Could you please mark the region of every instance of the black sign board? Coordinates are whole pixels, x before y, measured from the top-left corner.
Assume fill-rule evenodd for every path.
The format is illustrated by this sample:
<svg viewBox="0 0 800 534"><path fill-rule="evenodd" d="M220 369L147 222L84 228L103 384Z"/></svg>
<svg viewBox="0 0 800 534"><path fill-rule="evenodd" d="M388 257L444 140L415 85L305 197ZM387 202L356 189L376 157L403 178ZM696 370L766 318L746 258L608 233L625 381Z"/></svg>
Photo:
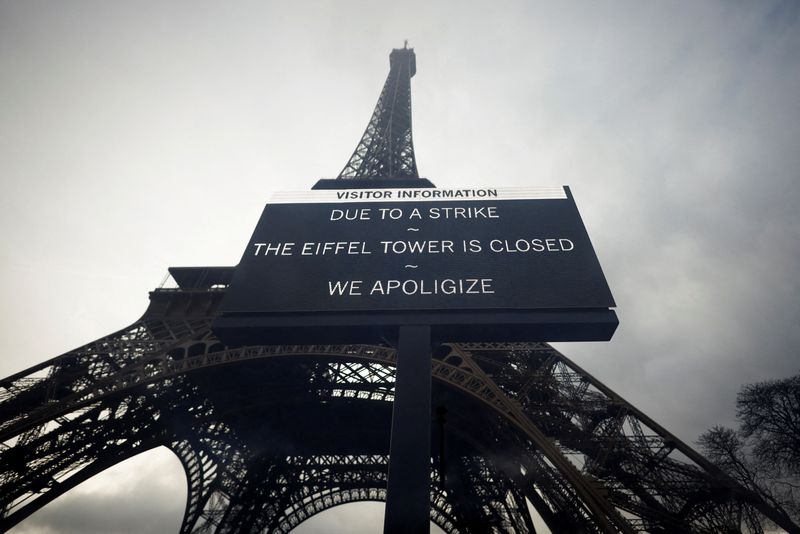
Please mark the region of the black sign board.
<svg viewBox="0 0 800 534"><path fill-rule="evenodd" d="M277 193L265 208L222 303L222 314L215 326L225 334L239 330L277 335L291 328L312 328L347 327L378 330L389 324L438 324L458 336L457 324L466 325L462 333L485 338L534 340L609 339L616 325L616 316L608 308L616 306L568 187L549 188L409 189L362 189Z"/></svg>

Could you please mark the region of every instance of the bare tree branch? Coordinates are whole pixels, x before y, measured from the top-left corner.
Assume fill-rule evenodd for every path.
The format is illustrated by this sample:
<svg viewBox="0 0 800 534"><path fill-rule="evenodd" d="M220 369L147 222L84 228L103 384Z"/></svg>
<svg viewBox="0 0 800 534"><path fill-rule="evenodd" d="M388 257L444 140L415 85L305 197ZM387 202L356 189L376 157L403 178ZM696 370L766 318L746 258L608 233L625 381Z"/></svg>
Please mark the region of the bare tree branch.
<svg viewBox="0 0 800 534"><path fill-rule="evenodd" d="M716 426L701 435L697 443L710 460L746 487L789 516L796 523L800 522L800 374L791 377L744 385L737 398L737 418L741 424L739 430Z"/></svg>

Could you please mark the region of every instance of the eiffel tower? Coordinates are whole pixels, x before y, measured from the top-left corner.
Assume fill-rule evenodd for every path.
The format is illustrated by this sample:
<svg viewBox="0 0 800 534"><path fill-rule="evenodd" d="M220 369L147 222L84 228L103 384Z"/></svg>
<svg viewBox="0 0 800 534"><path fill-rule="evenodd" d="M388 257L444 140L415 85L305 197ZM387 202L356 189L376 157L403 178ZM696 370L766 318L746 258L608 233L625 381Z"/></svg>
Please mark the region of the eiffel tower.
<svg viewBox="0 0 800 534"><path fill-rule="evenodd" d="M0 530L8 530L56 498L109 467L157 446L166 446L180 459L188 480L188 495L180 533L288 532L308 518L342 503L386 500L388 455L397 350L392 345L224 345L210 329L233 273L234 267L173 267L168 270L178 287L158 287L149 293L149 305L141 318L126 328L0 381ZM448 533L535 532L534 516L554 532L762 532L758 515L766 516L789 532L798 532L797 526L547 343L464 343L455 338L436 349L431 360L432 396L430 467L430 521ZM352 179L374 181L419 180L411 134L410 79L416 72L414 49L392 50L389 75L361 140L333 186Z"/></svg>

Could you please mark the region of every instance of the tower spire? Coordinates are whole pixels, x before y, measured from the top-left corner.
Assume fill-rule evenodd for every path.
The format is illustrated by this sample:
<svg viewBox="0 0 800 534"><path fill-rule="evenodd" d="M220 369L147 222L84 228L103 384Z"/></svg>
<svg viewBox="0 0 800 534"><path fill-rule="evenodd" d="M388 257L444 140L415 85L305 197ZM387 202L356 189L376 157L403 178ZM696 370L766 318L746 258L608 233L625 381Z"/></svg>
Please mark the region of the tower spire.
<svg viewBox="0 0 800 534"><path fill-rule="evenodd" d="M364 133L351 157L338 176L339 179L349 179L398 178L403 179L419 177L414 154L412 134L410 79L416 72L415 54L413 48L407 48L407 40L402 49L393 49L390 55L390 70L373 113Z"/></svg>

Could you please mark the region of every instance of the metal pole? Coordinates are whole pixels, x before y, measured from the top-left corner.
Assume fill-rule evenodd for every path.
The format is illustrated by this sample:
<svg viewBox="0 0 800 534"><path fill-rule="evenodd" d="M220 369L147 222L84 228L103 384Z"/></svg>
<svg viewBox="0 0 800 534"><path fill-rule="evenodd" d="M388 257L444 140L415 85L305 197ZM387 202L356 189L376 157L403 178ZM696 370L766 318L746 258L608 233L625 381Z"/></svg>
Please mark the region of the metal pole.
<svg viewBox="0 0 800 534"><path fill-rule="evenodd" d="M400 326L399 338L389 460L387 497L383 534L406 534L429 533L430 465L431 359L431 326Z"/></svg>

